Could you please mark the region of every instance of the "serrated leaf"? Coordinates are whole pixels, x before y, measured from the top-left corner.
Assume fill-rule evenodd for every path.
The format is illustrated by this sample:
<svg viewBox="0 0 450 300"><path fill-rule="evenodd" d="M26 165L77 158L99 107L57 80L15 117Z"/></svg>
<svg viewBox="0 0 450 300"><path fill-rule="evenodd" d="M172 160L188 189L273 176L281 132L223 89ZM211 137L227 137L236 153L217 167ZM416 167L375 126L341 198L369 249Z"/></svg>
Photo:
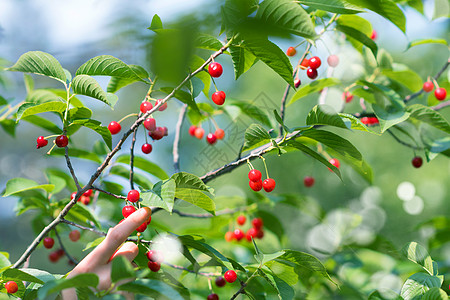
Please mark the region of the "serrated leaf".
<svg viewBox="0 0 450 300"><path fill-rule="evenodd" d="M324 78L326 79L322 79L316 80L307 85L306 85L299 89L297 91L291 98L289 101L288 106L300 99L304 97L313 93L319 92L321 90L326 87L334 86L340 84L339 80L335 78Z"/></svg>
<svg viewBox="0 0 450 300"><path fill-rule="evenodd" d="M202 33L199 33L195 39L195 44L197 48L199 48L209 50L217 51L221 49L223 45L217 38L211 35Z"/></svg>
<svg viewBox="0 0 450 300"><path fill-rule="evenodd" d="M194 205L201 208L214 215L215 215L215 204L211 197L201 191L197 189L183 188L179 188L177 187L175 194L175 198L181 199Z"/></svg>
<svg viewBox="0 0 450 300"><path fill-rule="evenodd" d="M422 89L423 83L423 82L419 75L415 72L411 70L397 71L388 70L384 70L383 69L382 74L393 80L398 82L409 89L412 92L416 92Z"/></svg>
<svg viewBox="0 0 450 300"><path fill-rule="evenodd" d="M107 88L107 92L111 93L115 93L116 92L120 89L128 85L138 81L144 82L148 84L146 80L142 80L149 77L149 75L145 69L140 66L136 65L128 65L129 67L141 80L134 78L112 77L108 84Z"/></svg>
<svg viewBox="0 0 450 300"><path fill-rule="evenodd" d="M362 131L369 132L373 134L380 135L380 134L372 130L362 123L360 119L350 114L342 113L337 114L342 118L348 128ZM346 122L347 120L348 122L348 123Z"/></svg>
<svg viewBox="0 0 450 300"><path fill-rule="evenodd" d="M177 90L173 96L175 98L186 104L194 110L198 112L199 112L198 106L197 105L192 95L187 92L181 90ZM172 92L173 88L169 87L164 87L160 88L160 90L168 94L169 94Z"/></svg>
<svg viewBox="0 0 450 300"><path fill-rule="evenodd" d="M6 270L1 275L5 278L14 278L23 281L32 282L42 284L44 284L44 281L30 274L19 269L11 268Z"/></svg>
<svg viewBox="0 0 450 300"><path fill-rule="evenodd" d="M45 192L50 192L54 189L54 185L50 184L44 184L40 185L36 182L32 180L24 178L20 178L19 177L11 179L6 183L6 187L2 197L5 197L10 196L18 193L31 190L40 189L47 191Z"/></svg>
<svg viewBox="0 0 450 300"><path fill-rule="evenodd" d="M166 172L162 169L156 164L153 163L142 157L136 156L134 158L134 166L142 170L159 178L159 179L164 180L168 179L169 177ZM117 158L116 162L120 163L129 164L130 162L130 155L122 155Z"/></svg>
<svg viewBox="0 0 450 300"><path fill-rule="evenodd" d="M419 120L428 124L447 133L450 133L450 125L442 115L438 112L426 106L419 104L416 104L409 106L405 109L410 113L410 117Z"/></svg>
<svg viewBox="0 0 450 300"><path fill-rule="evenodd" d="M44 52L38 51L30 51L20 56L17 62L12 66L6 69L10 71L15 71L27 73L32 73L47 76L55 79L64 83L66 83L66 75L61 65L56 58L49 54Z"/></svg>
<svg viewBox="0 0 450 300"><path fill-rule="evenodd" d="M85 107L73 107L75 108L71 108L68 113L68 118L69 120L84 119L88 119L92 116L92 112L89 108Z"/></svg>
<svg viewBox="0 0 450 300"><path fill-rule="evenodd" d="M116 95L109 93L104 92L98 83L95 79L87 75L78 75L73 78L72 84L72 88L75 94L83 95L91 97L99 100L112 107L113 108L119 98Z"/></svg>
<svg viewBox="0 0 450 300"><path fill-rule="evenodd" d="M372 104L372 107L379 121L381 133L382 133L389 129L389 128L406 120L409 118L410 114L404 110L392 106L388 106L385 110L376 104Z"/></svg>
<svg viewBox="0 0 450 300"><path fill-rule="evenodd" d="M110 150L112 149L112 138L111 133L106 126L101 126L101 123L98 121L90 119L77 119L79 120L75 120L69 125L68 129L68 133L71 133L71 128L76 128L76 126L80 126L80 125L90 129L94 131L100 135Z"/></svg>
<svg viewBox="0 0 450 300"><path fill-rule="evenodd" d="M448 45L446 40L445 39L441 39L430 38L426 39L420 39L412 41L409 43L406 50L419 45L430 44L439 44Z"/></svg>
<svg viewBox="0 0 450 300"><path fill-rule="evenodd" d="M445 291L437 287L434 287L429 290L422 296L421 300L448 300L449 298L449 297Z"/></svg>
<svg viewBox="0 0 450 300"><path fill-rule="evenodd" d="M259 1L257 0L227 0L221 8L222 24L221 33L223 33L225 28L229 31L233 31L237 29L242 24L243 20L257 9Z"/></svg>
<svg viewBox="0 0 450 300"><path fill-rule="evenodd" d="M256 124L252 124L246 129L245 134L245 140L244 144L243 151L254 148L269 142L271 138L271 137L267 131L260 125Z"/></svg>
<svg viewBox="0 0 450 300"><path fill-rule="evenodd" d="M443 284L441 278L424 273L415 273L408 278L402 287L400 295L405 300L411 300L419 298L423 295L429 290L434 287L439 287Z"/></svg>
<svg viewBox="0 0 450 300"><path fill-rule="evenodd" d="M196 78L198 78L203 82L204 86L203 92L207 98L208 96L209 98L209 91L211 83L211 79L210 75L206 72L200 72L196 74ZM201 65L206 61L198 56L195 55L191 57L190 66L191 70L195 70L201 66Z"/></svg>
<svg viewBox="0 0 450 300"><path fill-rule="evenodd" d="M134 278L136 275L134 268L130 262L125 257L121 255L118 255L112 260L111 265L111 282L115 283L116 282L123 279Z"/></svg>
<svg viewBox="0 0 450 300"><path fill-rule="evenodd" d="M342 32L347 36L352 38L364 45L368 47L372 52L375 58L377 55L378 48L376 44L372 39L362 32L357 29L347 26L339 24L336 27L336 29Z"/></svg>
<svg viewBox="0 0 450 300"><path fill-rule="evenodd" d="M401 297L395 292L391 290L387 289L381 289L373 292L369 295L368 300L403 300L403 298Z"/></svg>
<svg viewBox="0 0 450 300"><path fill-rule="evenodd" d="M306 125L326 125L338 127L347 129L347 127L342 119L331 106L325 105L316 105L308 114L306 121Z"/></svg>
<svg viewBox="0 0 450 300"><path fill-rule="evenodd" d="M262 269L259 273L263 278L267 280L272 287L276 290L278 294L278 298L281 300L290 300L294 298L295 293L293 288L287 283L283 280L277 276L271 271L270 270Z"/></svg>
<svg viewBox="0 0 450 300"><path fill-rule="evenodd" d="M62 114L65 110L67 106L68 105L64 103L59 101L52 101L50 102L46 102L41 104L27 103L22 104L18 109L17 114L17 120L33 115L46 112L56 112Z"/></svg>
<svg viewBox="0 0 450 300"><path fill-rule="evenodd" d="M15 132L17 125L16 121L15 121L11 119L5 119L0 121L0 125L6 133L7 133L13 137L15 137Z"/></svg>
<svg viewBox="0 0 450 300"><path fill-rule="evenodd" d="M80 223L86 226L91 226L90 223L91 221L97 228L101 228L101 226L99 222L92 212L86 207L83 205L74 205L70 210L66 216L66 219L77 223Z"/></svg>
<svg viewBox="0 0 450 300"><path fill-rule="evenodd" d="M239 45L230 45L230 47L229 48L233 63L235 76L235 80L237 80L240 76L246 72L256 63L257 59L250 51Z"/></svg>
<svg viewBox="0 0 450 300"><path fill-rule="evenodd" d="M256 106L247 102L238 101L234 100L227 100L227 107L238 107L242 115L243 114L244 114L253 119L260 122L264 125L270 127L272 126L271 122L269 118L265 112L263 110Z"/></svg>
<svg viewBox="0 0 450 300"><path fill-rule="evenodd" d="M93 248L99 245L105 238L105 235L104 237L100 237L91 242L87 243L84 249L82 250L85 251L89 249Z"/></svg>
<svg viewBox="0 0 450 300"><path fill-rule="evenodd" d="M195 189L200 190L205 192L209 192L212 190L197 176L189 173L183 172L172 174L171 179L174 179L176 184L177 188L182 188Z"/></svg>
<svg viewBox="0 0 450 300"><path fill-rule="evenodd" d="M330 12L341 14L352 14L364 12L364 11L361 7L351 4L344 0L300 0L299 2L304 5L317 9Z"/></svg>
<svg viewBox="0 0 450 300"><path fill-rule="evenodd" d="M402 252L405 257L411 261L421 266L431 275L437 275L437 270L434 270L433 263L433 261L425 248L416 242L411 242L409 243L403 247Z"/></svg>
<svg viewBox="0 0 450 300"><path fill-rule="evenodd" d="M163 25L160 17L158 16L160 15L155 14L152 19L151 24L151 26L146 29L148 29L152 30L163 29Z"/></svg>
<svg viewBox="0 0 450 300"><path fill-rule="evenodd" d="M137 280L118 286L118 290L122 291L126 291L130 293L142 295L149 297L152 299L171 300L185 300L179 292L173 287L159 280L149 279L137 279Z"/></svg>
<svg viewBox="0 0 450 300"><path fill-rule="evenodd" d="M170 179L164 182L158 182L153 186L151 190L141 193L142 200L142 204L149 206L160 207L166 210L171 213L173 209L175 197L176 185L175 180Z"/></svg>
<svg viewBox="0 0 450 300"><path fill-rule="evenodd" d="M89 273L85 274L80 274L73 277L69 279L60 279L53 281L48 282L42 287L38 291L38 299L47 299L50 294L56 293L64 289L70 288L85 287L89 286L90 287L96 288L99 282L99 278L96 274Z"/></svg>
<svg viewBox="0 0 450 300"><path fill-rule="evenodd" d="M119 59L114 57L110 55L102 55L93 58L89 60L78 68L76 72L76 76L81 75L92 75L90 76L99 75L108 76L127 79L138 80L142 80L129 66Z"/></svg>

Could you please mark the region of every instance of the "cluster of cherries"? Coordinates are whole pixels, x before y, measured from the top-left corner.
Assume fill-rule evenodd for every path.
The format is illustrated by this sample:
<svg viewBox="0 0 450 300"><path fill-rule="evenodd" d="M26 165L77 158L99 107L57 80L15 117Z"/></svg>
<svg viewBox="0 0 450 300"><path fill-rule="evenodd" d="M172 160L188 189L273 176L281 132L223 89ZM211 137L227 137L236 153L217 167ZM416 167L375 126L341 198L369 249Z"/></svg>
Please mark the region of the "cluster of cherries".
<svg viewBox="0 0 450 300"><path fill-rule="evenodd" d="M216 78L220 77L223 73L223 69L220 63L214 62L213 62L209 64L208 69L208 73L209 73L211 77ZM226 97L226 95L224 91L219 91L216 87L216 92L213 93L211 97L212 101L217 105L223 105L225 101Z"/></svg>
<svg viewBox="0 0 450 300"><path fill-rule="evenodd" d="M445 100L447 95L446 90L445 88L442 88L437 85L437 82L436 85L437 87L434 92L434 94L437 100L441 101ZM429 92L433 91L434 87L435 88L435 83L434 85L432 81L425 81L423 85L423 90L428 93Z"/></svg>
<svg viewBox="0 0 450 300"><path fill-rule="evenodd" d="M50 253L48 257L51 262L54 263L58 262L60 258L64 256L64 254L65 254L63 249L59 249ZM55 243L54 239L51 237L47 237L43 239L43 246L48 249L52 249ZM76 242L80 239L81 235L80 231L76 230L72 230L69 234L69 239L74 242Z"/></svg>
<svg viewBox="0 0 450 300"><path fill-rule="evenodd" d="M138 202L140 198L140 195L139 191L135 190L130 190L127 196L127 201L134 203ZM136 211L136 207L132 205L125 205L122 210L122 214L124 218L119 222L121 222L125 219L130 215ZM148 220L140 225L136 230L139 233L144 232L147 228L151 221L151 215Z"/></svg>
<svg viewBox="0 0 450 300"><path fill-rule="evenodd" d="M215 280L215 282L216 286L220 288L225 286L227 282L230 283L232 283L236 281L237 279L237 275L235 271L233 270L229 270L225 272L223 277L221 276L217 277ZM207 296L207 300L219 300L219 296L217 294L213 293L211 293L211 294Z"/></svg>
<svg viewBox="0 0 450 300"><path fill-rule="evenodd" d="M68 144L68 137L65 135L60 135L55 138L54 143L55 143L57 147L63 148L67 146ZM42 136L39 136L36 141L37 143L36 149L38 149L44 147L48 145L48 141L46 137Z"/></svg>
<svg viewBox="0 0 450 300"><path fill-rule="evenodd" d="M251 221L252 226L250 229L249 228L245 234L243 230L239 228L238 228L233 231L230 231L226 232L225 236L225 240L228 242L235 240L239 242L241 240L245 237L250 243L252 239L256 239L256 238L260 239L264 237L263 224L263 220L260 218L256 218ZM241 226L245 224L246 222L246 217L242 215L241 215L236 219L237 223Z"/></svg>
<svg viewBox="0 0 450 300"><path fill-rule="evenodd" d="M89 189L85 192L84 192L82 196L78 198L77 202L81 202L82 204L86 205L90 204L91 200L91 197L93 193L93 190L91 189ZM75 197L77 193L78 192L73 192L71 195L71 199L72 201Z"/></svg>
<svg viewBox="0 0 450 300"><path fill-rule="evenodd" d="M222 140L225 136L225 132L222 128L217 128L214 133L208 133L206 137L206 140L208 144L213 145L218 141L216 140ZM198 139L202 139L204 137L205 131L202 127L193 125L191 125L189 129L189 134L194 137Z"/></svg>
<svg viewBox="0 0 450 300"><path fill-rule="evenodd" d="M249 184L250 188L254 191L259 191L263 188L266 192L270 192L275 189L276 183L274 179L270 178L264 179L266 180L262 181L262 175L260 171L255 169L253 169L248 172Z"/></svg>
<svg viewBox="0 0 450 300"><path fill-rule="evenodd" d="M363 117L359 120L365 125L370 126L374 126L380 123L379 122L379 121L377 117Z"/></svg>
<svg viewBox="0 0 450 300"><path fill-rule="evenodd" d="M161 263L164 261L164 257L162 253L160 251L154 250L150 250L146 252L146 256L149 261L148 262L148 267L150 270L154 272L158 272L159 271L161 267Z"/></svg>
<svg viewBox="0 0 450 300"><path fill-rule="evenodd" d="M4 288L5 287L7 293L12 294L16 293L18 290L18 286L16 282L14 281L9 281L4 284Z"/></svg>

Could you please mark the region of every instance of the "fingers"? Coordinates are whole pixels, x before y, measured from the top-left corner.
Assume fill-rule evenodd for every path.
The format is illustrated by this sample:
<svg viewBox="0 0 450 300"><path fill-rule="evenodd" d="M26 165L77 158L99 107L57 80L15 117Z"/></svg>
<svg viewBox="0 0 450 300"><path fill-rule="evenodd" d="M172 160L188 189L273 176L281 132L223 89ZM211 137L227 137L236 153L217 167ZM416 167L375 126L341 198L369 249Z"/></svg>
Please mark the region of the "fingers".
<svg viewBox="0 0 450 300"><path fill-rule="evenodd" d="M112 257L112 259L113 259L118 256L124 256L127 260L131 261L130 262L134 260L134 258L138 255L139 251L139 250L136 244L132 242L127 242L121 246L114 254Z"/></svg>

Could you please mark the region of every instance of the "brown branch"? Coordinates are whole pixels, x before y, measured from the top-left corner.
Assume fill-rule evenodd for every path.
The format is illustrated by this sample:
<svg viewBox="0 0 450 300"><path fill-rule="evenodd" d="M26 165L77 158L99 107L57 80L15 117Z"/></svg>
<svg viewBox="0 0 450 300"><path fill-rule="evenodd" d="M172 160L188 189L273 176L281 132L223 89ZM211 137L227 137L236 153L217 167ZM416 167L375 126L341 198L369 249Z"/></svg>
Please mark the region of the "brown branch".
<svg viewBox="0 0 450 300"><path fill-rule="evenodd" d="M64 246L56 228L57 227L53 228L56 236L57 238L61 248L64 252L66 256L70 261L76 265L78 264L78 261L73 258L68 252Z"/></svg>
<svg viewBox="0 0 450 300"><path fill-rule="evenodd" d="M435 106L431 107L433 110L437 111L444 108L448 106L450 106L450 100L443 102Z"/></svg>
<svg viewBox="0 0 450 300"><path fill-rule="evenodd" d="M173 159L174 169L175 173L176 173L180 172L179 151L179 145L181 134L181 128L183 124L185 117L187 109L187 104L184 104L179 113L178 122L177 120L175 135L173 145Z"/></svg>
<svg viewBox="0 0 450 300"><path fill-rule="evenodd" d="M132 191L134 188L134 148L136 142L136 138L137 130L134 130L133 133L131 145L130 150L130 173L129 177L130 187Z"/></svg>
<svg viewBox="0 0 450 300"><path fill-rule="evenodd" d="M234 294L233 295L230 299L231 300L236 299L239 294L244 294L245 292L245 288L247 285L247 283L242 281L240 282L241 286L240 289Z"/></svg>
<svg viewBox="0 0 450 300"><path fill-rule="evenodd" d="M73 168L71 162L68 152L68 148L66 145L65 150L65 157L67 166L76 185L78 191L82 189L81 188L78 181L77 177Z"/></svg>
<svg viewBox="0 0 450 300"><path fill-rule="evenodd" d="M106 191L97 187L92 186L92 189L106 194L114 197L118 199L122 199L126 200L127 198L127 197L119 195L117 195L113 193Z"/></svg>
<svg viewBox="0 0 450 300"><path fill-rule="evenodd" d="M61 223L64 223L81 229L84 230L90 231L98 235L105 236L106 236L106 233L98 230L94 228L84 226L65 219L61 219Z"/></svg>

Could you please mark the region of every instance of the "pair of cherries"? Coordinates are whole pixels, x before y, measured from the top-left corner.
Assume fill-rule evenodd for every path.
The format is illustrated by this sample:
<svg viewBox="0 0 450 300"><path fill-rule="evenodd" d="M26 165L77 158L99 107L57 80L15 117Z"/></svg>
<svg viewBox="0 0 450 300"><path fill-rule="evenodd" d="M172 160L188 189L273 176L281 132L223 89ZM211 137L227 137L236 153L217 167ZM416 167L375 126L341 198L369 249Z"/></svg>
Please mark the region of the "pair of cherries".
<svg viewBox="0 0 450 300"><path fill-rule="evenodd" d="M263 181L262 180L262 175L260 171L255 169L251 169L248 174L249 181L249 185L253 191L261 191L259 190L263 189L267 192L269 192L273 191L276 185L276 183L274 179L270 178L268 178Z"/></svg>

